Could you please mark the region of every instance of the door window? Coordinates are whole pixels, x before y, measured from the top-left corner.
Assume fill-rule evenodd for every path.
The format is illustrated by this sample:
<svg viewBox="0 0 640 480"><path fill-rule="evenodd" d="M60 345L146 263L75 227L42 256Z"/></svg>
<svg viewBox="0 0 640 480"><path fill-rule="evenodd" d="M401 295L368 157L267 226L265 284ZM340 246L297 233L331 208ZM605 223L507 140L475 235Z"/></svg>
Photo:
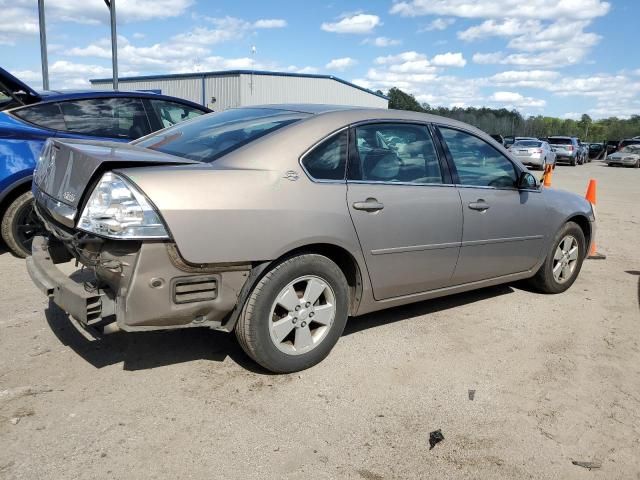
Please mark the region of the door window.
<svg viewBox="0 0 640 480"><path fill-rule="evenodd" d="M203 111L178 103L161 100L151 100L150 102L154 111L162 126L164 128L171 126L182 121L197 117L205 113Z"/></svg>
<svg viewBox="0 0 640 480"><path fill-rule="evenodd" d="M358 160L350 171L350 179L374 182L391 182L421 184L442 183L442 177L439 162L428 127L420 125L387 123L389 124L374 124L356 127L356 142Z"/></svg>
<svg viewBox="0 0 640 480"><path fill-rule="evenodd" d="M87 135L113 138L136 139L151 132L147 117L140 99L134 98L105 98L103 99L91 99L60 102L60 106L64 120L65 126L64 130L69 132Z"/></svg>
<svg viewBox="0 0 640 480"><path fill-rule="evenodd" d="M345 176L347 152L347 131L345 130L327 139L310 152L304 156L302 163L306 171L313 179L320 180L344 180Z"/></svg>
<svg viewBox="0 0 640 480"><path fill-rule="evenodd" d="M465 132L440 126L440 131L452 156L458 175L460 184L474 186L487 186L501 188L515 188L517 181L517 176L515 168L511 161L487 143L475 136Z"/></svg>

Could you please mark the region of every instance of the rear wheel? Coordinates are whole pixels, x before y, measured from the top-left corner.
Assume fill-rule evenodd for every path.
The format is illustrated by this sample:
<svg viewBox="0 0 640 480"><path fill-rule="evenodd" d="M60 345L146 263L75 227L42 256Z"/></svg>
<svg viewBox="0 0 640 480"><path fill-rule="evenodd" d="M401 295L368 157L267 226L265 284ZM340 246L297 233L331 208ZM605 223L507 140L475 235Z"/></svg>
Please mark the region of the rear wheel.
<svg viewBox="0 0 640 480"><path fill-rule="evenodd" d="M576 166L577 162L575 157L571 159L570 164L572 166Z"/></svg>
<svg viewBox="0 0 640 480"><path fill-rule="evenodd" d="M327 356L342 334L348 315L349 294L347 281L339 267L327 257L315 254L308 254L289 258L276 265L258 282L247 300L235 330L239 342L245 352L255 361L268 370L278 373L285 373L303 370L317 364Z"/></svg>
<svg viewBox="0 0 640 480"><path fill-rule="evenodd" d="M538 290L545 293L560 293L566 291L574 282L579 274L586 251L586 244L584 234L580 226L573 222L568 222L558 231L544 262L534 277L530 279L530 283Z"/></svg>
<svg viewBox="0 0 640 480"><path fill-rule="evenodd" d="M8 207L2 219L1 226L1 234L4 241L13 254L21 258L31 255L31 244L34 237L43 231L43 227L35 212L33 205L33 194L29 191L17 197Z"/></svg>

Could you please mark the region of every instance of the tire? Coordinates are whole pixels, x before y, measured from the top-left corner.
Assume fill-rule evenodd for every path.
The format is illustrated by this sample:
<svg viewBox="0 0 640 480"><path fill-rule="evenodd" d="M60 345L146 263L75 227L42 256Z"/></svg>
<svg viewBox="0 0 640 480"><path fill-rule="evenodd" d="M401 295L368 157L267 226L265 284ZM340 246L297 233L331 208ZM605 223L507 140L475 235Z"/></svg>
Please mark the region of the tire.
<svg viewBox="0 0 640 480"><path fill-rule="evenodd" d="M639 167L640 169L640 160L637 160L634 166L634 168L638 169Z"/></svg>
<svg viewBox="0 0 640 480"><path fill-rule="evenodd" d="M32 192L28 191L18 196L8 207L4 214L1 224L1 234L2 238L9 249L14 255L20 258L24 258L31 255L31 239L40 232L43 228L36 216L32 206L33 202Z"/></svg>
<svg viewBox="0 0 640 480"><path fill-rule="evenodd" d="M307 369L323 360L330 352L342 334L347 320L349 308L349 288L344 275L338 266L328 258L317 254L306 254L288 258L275 265L258 282L247 299L235 329L236 336L243 350L256 362L266 369L276 373L288 373ZM311 282L317 290L325 287L314 302L306 303L306 291ZM311 319L314 315L316 320L322 316L324 324ZM331 307L332 303L333 307L332 319L328 320ZM277 323L281 324L280 330L273 327ZM320 315L323 306L325 314Z"/></svg>
<svg viewBox="0 0 640 480"><path fill-rule="evenodd" d="M583 231L580 226L573 222L567 222L558 232L554 238L551 248L537 274L528 281L537 290L544 293L553 294L561 293L567 290L575 281L580 272L583 261L586 255L586 243ZM575 239L575 245L578 249L574 264L569 263L570 274L559 280L554 274L554 265L562 264L563 259L556 259L556 254L559 249L561 243L567 242L567 238ZM561 266L560 271L564 270Z"/></svg>
<svg viewBox="0 0 640 480"><path fill-rule="evenodd" d="M575 167L577 163L576 159L575 157L571 159L570 164L571 166Z"/></svg>

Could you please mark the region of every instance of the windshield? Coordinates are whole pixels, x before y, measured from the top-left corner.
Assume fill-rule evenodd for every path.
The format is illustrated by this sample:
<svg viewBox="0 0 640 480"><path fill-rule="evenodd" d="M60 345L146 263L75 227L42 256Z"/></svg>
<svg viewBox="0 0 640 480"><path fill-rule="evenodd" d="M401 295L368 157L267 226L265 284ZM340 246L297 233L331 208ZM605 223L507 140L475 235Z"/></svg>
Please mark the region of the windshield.
<svg viewBox="0 0 640 480"><path fill-rule="evenodd" d="M630 145L623 147L620 151L624 153L629 153L640 154L640 145L636 144L632 145Z"/></svg>
<svg viewBox="0 0 640 480"><path fill-rule="evenodd" d="M526 140L522 140L514 143L513 147L540 147L542 146L542 142L538 141Z"/></svg>
<svg viewBox="0 0 640 480"><path fill-rule="evenodd" d="M227 110L219 113L205 115L192 120L181 123L145 137L133 143L146 148L202 162L211 162L257 139L310 115L298 112L265 108L243 108Z"/></svg>

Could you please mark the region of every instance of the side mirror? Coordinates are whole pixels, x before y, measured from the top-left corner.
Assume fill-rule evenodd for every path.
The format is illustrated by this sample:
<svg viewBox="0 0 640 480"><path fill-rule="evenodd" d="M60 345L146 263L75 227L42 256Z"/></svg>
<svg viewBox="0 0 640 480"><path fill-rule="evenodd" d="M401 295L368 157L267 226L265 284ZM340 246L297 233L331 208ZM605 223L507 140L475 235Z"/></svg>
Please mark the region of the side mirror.
<svg viewBox="0 0 640 480"><path fill-rule="evenodd" d="M518 189L539 189L539 184L535 177L531 173L527 172L522 172L518 180L518 186L517 184Z"/></svg>

